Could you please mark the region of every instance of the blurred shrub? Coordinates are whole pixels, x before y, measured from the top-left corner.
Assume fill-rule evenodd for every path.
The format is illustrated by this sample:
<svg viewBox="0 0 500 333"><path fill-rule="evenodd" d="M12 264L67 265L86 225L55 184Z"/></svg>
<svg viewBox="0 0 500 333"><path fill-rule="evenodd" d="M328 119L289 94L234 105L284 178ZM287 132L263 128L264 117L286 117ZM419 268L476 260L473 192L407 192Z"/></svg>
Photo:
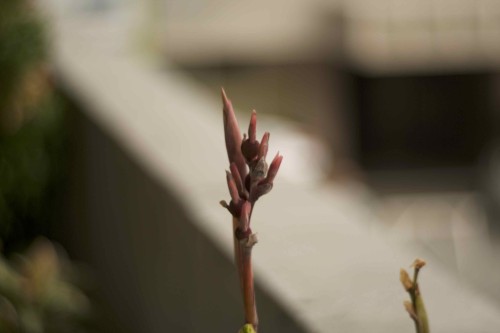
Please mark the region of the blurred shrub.
<svg viewBox="0 0 500 333"><path fill-rule="evenodd" d="M83 332L84 323L89 311L89 303L86 297L76 288L70 282L72 267L56 250L52 243L44 239L37 239L29 249L27 255L17 257L15 268L2 257L0 257L0 332L11 333L44 333Z"/></svg>
<svg viewBox="0 0 500 333"><path fill-rule="evenodd" d="M23 107L28 107L36 105L36 88L44 86L39 84L34 86L29 79L33 77L32 71L38 69L45 59L47 51L43 24L32 8L29 1L21 0L0 0L0 72L2 76L0 83L0 117L3 131L12 130L19 126L23 116Z"/></svg>
<svg viewBox="0 0 500 333"><path fill-rule="evenodd" d="M57 206L57 188L63 177L63 162L64 140L62 109L51 87L49 73L46 64L47 44L42 21L28 0L0 0L0 239L4 250L0 257L0 333L43 333L84 332L83 320L89 312L89 304L85 295L71 283L71 266L48 240L37 239L24 256L16 255L14 262L7 262L4 253L26 248L40 234L47 234Z"/></svg>
<svg viewBox="0 0 500 333"><path fill-rule="evenodd" d="M63 143L62 112L52 91L46 64L47 44L42 21L31 6L31 2L23 0L0 0L0 180L0 236L7 251L24 248L37 234L46 234L50 223L54 206L55 188L62 178L62 164Z"/></svg>

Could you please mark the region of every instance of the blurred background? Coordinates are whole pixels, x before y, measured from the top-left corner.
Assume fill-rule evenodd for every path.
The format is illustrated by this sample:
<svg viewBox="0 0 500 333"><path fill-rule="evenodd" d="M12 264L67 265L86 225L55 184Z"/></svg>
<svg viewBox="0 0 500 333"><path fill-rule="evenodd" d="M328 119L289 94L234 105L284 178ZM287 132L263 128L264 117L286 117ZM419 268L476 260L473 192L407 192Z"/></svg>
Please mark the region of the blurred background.
<svg viewBox="0 0 500 333"><path fill-rule="evenodd" d="M195 174L190 181L207 181L203 188L224 187L223 178L214 180L209 167L197 167L198 141L205 141L204 152L212 141L223 149L218 99L220 86L224 86L242 119L248 119L251 109L257 109L264 128L272 133L272 146L280 149L287 163L280 176L285 183L334 188L354 196L353 202L371 215L366 229L375 227L398 244L422 247L443 267L496 304L500 304L500 236L500 142L498 136L500 97L500 2L492 0L302 0L298 1L158 0L139 1L125 0L13 0L0 2L0 236L3 257L0 268L0 331L15 332L138 332L148 326L149 331L201 332L190 307L206 304L195 295L187 297L184 291L194 288L209 289L214 283L225 290L212 296L230 299L224 309L230 314L237 299L234 273L223 253L194 221L199 219L184 194L197 191L162 177L179 178L176 167ZM262 289L267 316L277 318L277 328L288 323L290 331L307 331ZM192 275L216 265L227 274L227 281L184 279L175 274L180 271ZM171 303L154 297L156 285L164 283L174 286L166 291L176 308L170 316L160 313ZM205 319L213 327L238 327L238 317L221 320ZM130 65L135 58L149 73L144 76ZM171 108L164 114L153 112L164 100ZM192 124L205 121L206 130L194 138L199 128ZM126 104L120 113L105 111ZM44 287L25 287L29 280ZM25 290L50 289L55 294ZM150 92L152 100L134 87ZM196 246L186 239L194 233ZM176 254L184 252L190 264ZM62 322L67 324L54 328L51 323ZM35 268L52 273L34 273Z"/></svg>

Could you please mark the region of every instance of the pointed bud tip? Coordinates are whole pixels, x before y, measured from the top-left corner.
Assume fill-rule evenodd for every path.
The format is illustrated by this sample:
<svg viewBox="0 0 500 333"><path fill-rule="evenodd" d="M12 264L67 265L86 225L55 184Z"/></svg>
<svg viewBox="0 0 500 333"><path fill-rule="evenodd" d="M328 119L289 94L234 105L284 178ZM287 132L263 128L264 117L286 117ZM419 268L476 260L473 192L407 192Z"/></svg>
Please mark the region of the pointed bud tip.
<svg viewBox="0 0 500 333"><path fill-rule="evenodd" d="M252 143L256 141L256 135L257 117L256 112L254 109L252 112L248 130L248 134L250 142L252 142Z"/></svg>
<svg viewBox="0 0 500 333"><path fill-rule="evenodd" d="M278 153L280 152L278 152L271 163L271 165L269 167L268 173L266 178L267 182L272 183L274 180L278 172L283 159L283 156Z"/></svg>
<svg viewBox="0 0 500 333"><path fill-rule="evenodd" d="M416 269L421 269L424 265L425 267L426 263L423 259L418 258L416 259L415 260L411 266L412 267L414 267Z"/></svg>
<svg viewBox="0 0 500 333"><path fill-rule="evenodd" d="M265 158L266 158L268 151L268 146L270 135L270 133L269 132L265 132L260 143L259 151L258 155L258 159Z"/></svg>
<svg viewBox="0 0 500 333"><path fill-rule="evenodd" d="M224 103L226 103L228 100L226 93L223 87L221 87L221 96Z"/></svg>
<svg viewBox="0 0 500 333"><path fill-rule="evenodd" d="M230 100L229 100L223 87L221 87L221 94L223 106L223 111L225 119L226 122L226 114L232 111L232 105Z"/></svg>
<svg viewBox="0 0 500 333"><path fill-rule="evenodd" d="M413 282L410 277L406 270L402 269L400 271L400 281L406 291L410 291L413 287Z"/></svg>
<svg viewBox="0 0 500 333"><path fill-rule="evenodd" d="M414 320L418 320L417 314L416 313L411 302L407 300L406 299L403 304L410 317Z"/></svg>
<svg viewBox="0 0 500 333"><path fill-rule="evenodd" d="M223 103L223 116L224 136L229 163L234 162L238 167L239 172L241 177L244 178L247 173L246 169L246 165L244 157L241 152L242 137L240 131L234 110L230 101L227 97L223 88L221 88L221 92Z"/></svg>

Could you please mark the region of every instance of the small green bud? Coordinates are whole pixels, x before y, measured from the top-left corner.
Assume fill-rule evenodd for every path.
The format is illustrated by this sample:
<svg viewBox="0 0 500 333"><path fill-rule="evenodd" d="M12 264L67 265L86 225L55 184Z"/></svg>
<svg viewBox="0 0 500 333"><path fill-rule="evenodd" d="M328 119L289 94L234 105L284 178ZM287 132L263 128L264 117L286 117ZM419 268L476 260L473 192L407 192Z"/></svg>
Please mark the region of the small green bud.
<svg viewBox="0 0 500 333"><path fill-rule="evenodd" d="M240 333L256 333L256 332L251 324L246 324L237 332Z"/></svg>

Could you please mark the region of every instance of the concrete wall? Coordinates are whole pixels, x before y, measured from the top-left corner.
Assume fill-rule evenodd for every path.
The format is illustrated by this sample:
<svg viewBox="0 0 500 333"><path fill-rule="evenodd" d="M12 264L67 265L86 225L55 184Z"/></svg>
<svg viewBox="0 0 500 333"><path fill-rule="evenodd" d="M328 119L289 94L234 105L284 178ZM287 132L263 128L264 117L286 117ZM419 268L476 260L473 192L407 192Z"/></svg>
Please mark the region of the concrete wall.
<svg viewBox="0 0 500 333"><path fill-rule="evenodd" d="M71 190L68 199L68 217L63 241L73 255L90 265L96 283L94 293L99 304L96 310L102 328L107 332L235 332L242 323L243 312L235 270L231 258L225 254L200 230L193 223L186 204L178 199L175 192L147 172L138 161L134 161L120 146L82 112L75 109L69 114L72 137ZM305 332L295 320L261 288L257 285L257 296L262 329L267 332Z"/></svg>

